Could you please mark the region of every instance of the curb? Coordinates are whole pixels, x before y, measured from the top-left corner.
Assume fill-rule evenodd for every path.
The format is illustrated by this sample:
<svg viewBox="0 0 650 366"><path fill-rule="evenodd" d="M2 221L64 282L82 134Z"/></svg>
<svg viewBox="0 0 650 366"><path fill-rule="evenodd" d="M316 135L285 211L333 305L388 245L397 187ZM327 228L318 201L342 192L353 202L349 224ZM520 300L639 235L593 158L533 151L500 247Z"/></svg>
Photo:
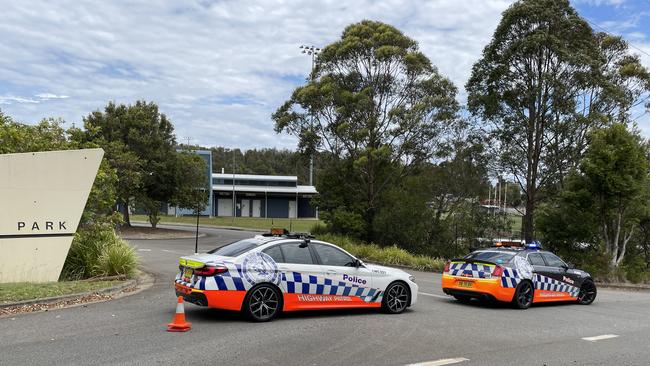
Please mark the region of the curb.
<svg viewBox="0 0 650 366"><path fill-rule="evenodd" d="M193 239L196 237L196 233L186 230L178 230L189 233L187 235L175 237L150 238L142 238L127 236L122 236L119 231L116 230L116 234L123 240L165 240L188 239ZM139 221L132 221L133 226L138 227L148 227L147 222ZM180 224L175 226L177 226L195 228L195 225L190 225ZM208 235L204 233L199 232L199 238L207 237ZM164 225L171 225L169 224L161 224ZM171 226L174 226L172 223Z"/></svg>
<svg viewBox="0 0 650 366"><path fill-rule="evenodd" d="M121 292L125 289L135 287L146 279L147 275L146 273L141 271L137 278L129 280L123 283L110 287L102 289L65 295L51 297L26 300L9 303L0 304L0 309L26 306L33 305L43 305L56 303L76 299L95 294L108 295L114 295Z"/></svg>
<svg viewBox="0 0 650 366"><path fill-rule="evenodd" d="M618 289L623 290L624 290L646 291L650 290L650 285L644 285L626 284L604 283L600 282L596 282L596 285L600 288Z"/></svg>

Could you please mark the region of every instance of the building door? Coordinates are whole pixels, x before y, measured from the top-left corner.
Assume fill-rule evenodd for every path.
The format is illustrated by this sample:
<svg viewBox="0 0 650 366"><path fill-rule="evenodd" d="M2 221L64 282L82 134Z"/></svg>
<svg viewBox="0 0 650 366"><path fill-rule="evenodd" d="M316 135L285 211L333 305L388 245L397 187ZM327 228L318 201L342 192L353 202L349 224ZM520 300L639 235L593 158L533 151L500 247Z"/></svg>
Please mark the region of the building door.
<svg viewBox="0 0 650 366"><path fill-rule="evenodd" d="M233 212L232 205L232 198L220 198L218 199L217 210L217 215L220 216L224 216L231 217Z"/></svg>
<svg viewBox="0 0 650 366"><path fill-rule="evenodd" d="M261 217L261 200L253 200L252 203L252 217Z"/></svg>
<svg viewBox="0 0 650 366"><path fill-rule="evenodd" d="M289 206L288 215L289 218L297 218L297 208L296 201L294 200L289 200L288 202Z"/></svg>
<svg viewBox="0 0 650 366"><path fill-rule="evenodd" d="M250 200L248 199L242 199L241 202L241 217L249 217L250 215Z"/></svg>

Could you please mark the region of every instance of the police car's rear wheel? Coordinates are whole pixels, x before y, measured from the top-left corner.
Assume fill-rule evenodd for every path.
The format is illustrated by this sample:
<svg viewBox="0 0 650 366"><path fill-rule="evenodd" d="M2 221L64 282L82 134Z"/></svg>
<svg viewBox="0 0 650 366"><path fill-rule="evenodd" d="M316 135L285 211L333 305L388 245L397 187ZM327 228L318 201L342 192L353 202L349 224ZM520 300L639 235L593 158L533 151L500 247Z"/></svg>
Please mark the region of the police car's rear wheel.
<svg viewBox="0 0 650 366"><path fill-rule="evenodd" d="M586 279L582 285L578 297L578 303L584 305L588 305L592 303L595 299L597 295L597 291L595 283L592 280Z"/></svg>
<svg viewBox="0 0 650 366"><path fill-rule="evenodd" d="M242 311L252 320L259 322L269 321L279 314L281 307L281 298L280 294L275 287L267 284L262 284L251 289L245 298Z"/></svg>
<svg viewBox="0 0 650 366"><path fill-rule="evenodd" d="M530 307L532 303L533 299L534 290L532 284L528 281L522 281L517 288L513 300L513 306L519 309L526 309Z"/></svg>
<svg viewBox="0 0 650 366"><path fill-rule="evenodd" d="M462 303L470 303L472 299L470 296L462 295L453 295L454 298L458 301Z"/></svg>
<svg viewBox="0 0 650 366"><path fill-rule="evenodd" d="M395 314L403 312L407 307L410 301L410 294L409 290L405 284L401 282L395 282L390 284L386 290L382 300L382 310L388 313Z"/></svg>

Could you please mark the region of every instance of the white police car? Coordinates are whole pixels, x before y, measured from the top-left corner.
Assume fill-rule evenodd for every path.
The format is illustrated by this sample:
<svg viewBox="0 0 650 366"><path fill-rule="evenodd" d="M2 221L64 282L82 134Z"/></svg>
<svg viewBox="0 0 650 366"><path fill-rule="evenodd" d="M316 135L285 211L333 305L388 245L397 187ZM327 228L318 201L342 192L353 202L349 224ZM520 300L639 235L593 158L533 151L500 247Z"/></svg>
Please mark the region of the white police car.
<svg viewBox="0 0 650 366"><path fill-rule="evenodd" d="M416 303L418 288L413 276L399 269L364 263L339 247L304 234L290 234L283 230L279 233L276 229L270 234L261 235L232 243L203 254L181 257L179 269L175 282L176 293L187 301L198 305L243 312L253 321L268 321L283 311L354 308L379 308L388 313L401 313L408 307Z"/></svg>

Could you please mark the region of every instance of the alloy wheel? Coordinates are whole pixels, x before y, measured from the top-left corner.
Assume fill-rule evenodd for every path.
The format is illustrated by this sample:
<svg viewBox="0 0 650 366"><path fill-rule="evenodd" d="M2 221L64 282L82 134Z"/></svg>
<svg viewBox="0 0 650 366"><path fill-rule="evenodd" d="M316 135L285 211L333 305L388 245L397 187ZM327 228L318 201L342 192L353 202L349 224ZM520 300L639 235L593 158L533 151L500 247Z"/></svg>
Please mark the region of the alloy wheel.
<svg viewBox="0 0 650 366"><path fill-rule="evenodd" d="M516 299L518 307L523 309L527 308L532 304L533 296L533 289L529 282L523 282L520 286L519 290L516 295L518 299Z"/></svg>
<svg viewBox="0 0 650 366"><path fill-rule="evenodd" d="M590 304L595 300L597 293L596 285L590 281L585 281L581 287L578 297L578 303L587 305Z"/></svg>
<svg viewBox="0 0 650 366"><path fill-rule="evenodd" d="M277 313L279 306L279 298L277 292L271 288L266 286L262 286L253 290L253 291L250 295L249 306L250 314L258 320L267 320L273 317Z"/></svg>
<svg viewBox="0 0 650 366"><path fill-rule="evenodd" d="M408 304L408 300L409 296L408 291L404 285L400 283L396 283L388 289L386 296L386 304L391 313L397 313L402 312L406 308Z"/></svg>

